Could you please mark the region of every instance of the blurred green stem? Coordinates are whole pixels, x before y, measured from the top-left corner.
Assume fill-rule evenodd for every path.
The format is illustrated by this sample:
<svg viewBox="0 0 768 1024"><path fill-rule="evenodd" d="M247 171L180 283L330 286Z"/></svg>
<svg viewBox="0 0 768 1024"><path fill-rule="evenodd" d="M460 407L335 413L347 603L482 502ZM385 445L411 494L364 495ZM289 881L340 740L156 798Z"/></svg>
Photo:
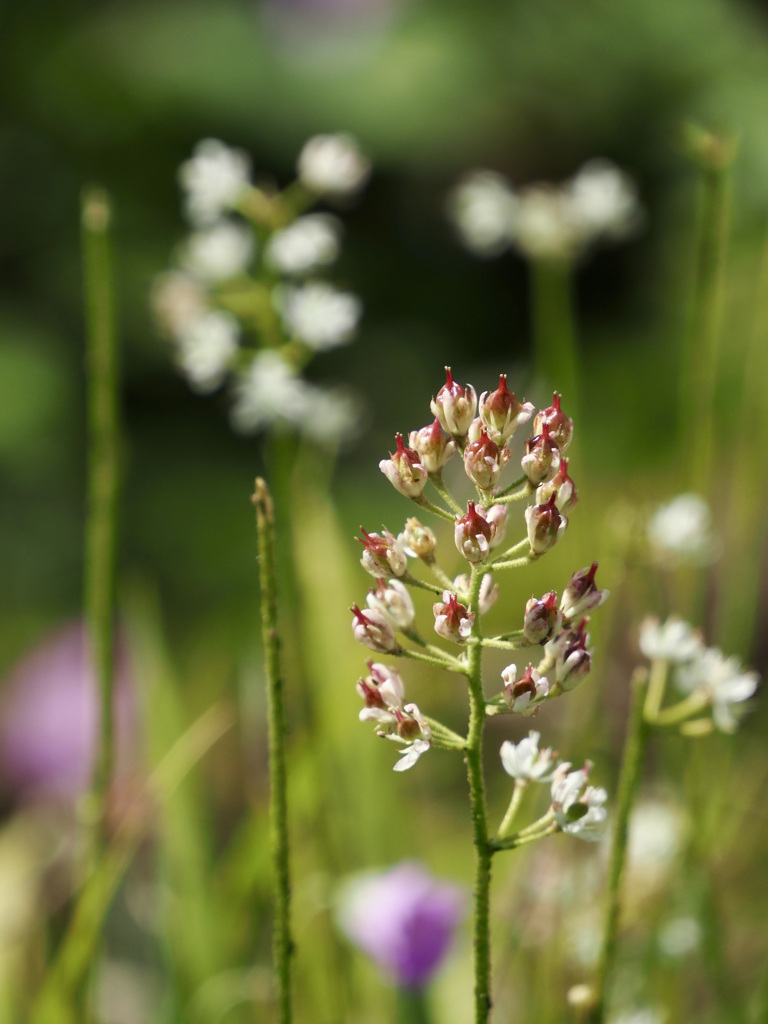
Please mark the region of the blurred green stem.
<svg viewBox="0 0 768 1024"><path fill-rule="evenodd" d="M431 1024L431 1016L429 1009L426 992L419 988L398 988L397 993L397 1024Z"/></svg>
<svg viewBox="0 0 768 1024"><path fill-rule="evenodd" d="M535 260L530 263L532 294L532 312L536 366L538 375L548 387L556 387L565 397L565 402L571 416L577 423L581 404L580 378L573 312L572 281L572 268L569 261Z"/></svg>
<svg viewBox="0 0 768 1024"><path fill-rule="evenodd" d="M85 614L92 662L100 699L100 723L99 742L93 786L94 812L97 829L103 840L109 790L113 769L113 684L116 539L120 480L120 451L117 391L118 384L117 347L110 233L111 211L109 196L103 189L92 187L84 190L81 202L82 243L87 340L88 470L85 558Z"/></svg>
<svg viewBox="0 0 768 1024"><path fill-rule="evenodd" d="M280 660L274 544L274 508L267 484L263 479L257 477L252 500L256 508L261 596L262 629L268 702L270 793L270 844L272 860L274 914L273 937L273 966L277 988L278 1024L290 1024L292 1017L290 982L290 960L293 950L290 928L289 844L287 814L287 786L284 688Z"/></svg>
<svg viewBox="0 0 768 1024"><path fill-rule="evenodd" d="M606 994L615 962L621 901L621 891L628 850L628 827L631 811L637 794L649 729L644 713L646 698L647 671L639 668L634 674L631 685L632 695L629 721L624 746L618 792L616 814L610 860L607 898L604 920L602 943L595 984L595 1002L589 1024L604 1024Z"/></svg>

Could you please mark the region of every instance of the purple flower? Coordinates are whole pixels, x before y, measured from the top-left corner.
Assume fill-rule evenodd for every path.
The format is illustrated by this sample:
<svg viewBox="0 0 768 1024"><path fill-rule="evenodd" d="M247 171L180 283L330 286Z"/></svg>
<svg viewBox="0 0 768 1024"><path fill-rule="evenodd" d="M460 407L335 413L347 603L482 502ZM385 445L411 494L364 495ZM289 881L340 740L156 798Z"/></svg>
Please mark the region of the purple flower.
<svg viewBox="0 0 768 1024"><path fill-rule="evenodd" d="M427 984L447 953L455 928L464 917L466 910L466 895L462 888L452 883L436 880L418 861L403 862L384 872L369 876L351 883L343 895L339 915L339 923L348 936L388 975L401 987L418 988Z"/></svg>
<svg viewBox="0 0 768 1024"><path fill-rule="evenodd" d="M3 775L13 788L27 795L45 795L67 800L74 800L88 790L94 765L99 721L99 701L87 651L85 628L81 623L73 623L56 631L19 662L3 685L0 712L0 761ZM118 762L122 761L135 731L134 711L127 656L120 650L117 659L116 697L115 701Z"/></svg>

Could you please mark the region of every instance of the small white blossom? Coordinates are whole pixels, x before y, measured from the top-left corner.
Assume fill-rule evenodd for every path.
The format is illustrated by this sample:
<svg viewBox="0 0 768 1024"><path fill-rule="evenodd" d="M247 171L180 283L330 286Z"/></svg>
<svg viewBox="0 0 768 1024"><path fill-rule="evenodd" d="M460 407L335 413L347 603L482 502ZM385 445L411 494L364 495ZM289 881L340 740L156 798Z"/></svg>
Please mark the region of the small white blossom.
<svg viewBox="0 0 768 1024"><path fill-rule="evenodd" d="M347 133L314 136L307 141L300 153L297 164L299 179L309 189L317 194L342 197L352 195L359 191L367 182L371 169L370 163L361 152L355 139Z"/></svg>
<svg viewBox="0 0 768 1024"><path fill-rule="evenodd" d="M348 435L353 432L359 420L359 404L347 391L340 388L327 389L305 384L305 394L312 413L301 423L305 434L320 444L332 447L348 439Z"/></svg>
<svg viewBox="0 0 768 1024"><path fill-rule="evenodd" d="M232 423L236 430L246 433L258 431L276 422L302 425L306 417L310 415L312 407L309 387L277 353L267 350L257 354L249 369L241 376L235 388L235 400L231 413Z"/></svg>
<svg viewBox="0 0 768 1024"><path fill-rule="evenodd" d="M181 370L194 390L200 393L209 393L220 385L229 371L238 349L239 329L237 322L230 314L220 311L212 311L186 325L177 338L176 359Z"/></svg>
<svg viewBox="0 0 768 1024"><path fill-rule="evenodd" d="M629 820L628 841L628 866L630 871L641 875L648 881L660 883L678 855L684 839L685 821L679 809L668 803L647 798L636 805Z"/></svg>
<svg viewBox="0 0 768 1024"><path fill-rule="evenodd" d="M538 707L549 695L549 683L547 678L540 675L538 670L529 665L521 677L516 680L516 664L510 664L501 673L504 683L503 698L510 711L527 716L531 716L537 711ZM531 736L539 734L530 733Z"/></svg>
<svg viewBox="0 0 768 1024"><path fill-rule="evenodd" d="M532 185L520 191L513 231L514 244L528 258L546 260L571 258L578 250L580 245L580 233L571 202L562 188L544 185Z"/></svg>
<svg viewBox="0 0 768 1024"><path fill-rule="evenodd" d="M599 841L603 834L603 827L607 814L604 805L608 796L604 789L589 786L585 787L590 767L588 763L584 768L572 771L570 763L564 761L555 771L551 787L552 808L557 824L561 830L586 841Z"/></svg>
<svg viewBox="0 0 768 1024"><path fill-rule="evenodd" d="M610 1018L609 1024L665 1024L666 1017L655 1009L646 1006L645 1008L622 1012Z"/></svg>
<svg viewBox="0 0 768 1024"><path fill-rule="evenodd" d="M357 296L339 290L324 282L314 281L300 286L286 286L278 290L277 299L278 309L289 332L316 351L328 350L350 341L356 332L362 312L362 303Z"/></svg>
<svg viewBox="0 0 768 1024"><path fill-rule="evenodd" d="M205 288L188 274L176 271L169 271L158 276L153 284L151 301L156 320L161 330L172 337L177 337L189 326L208 312Z"/></svg>
<svg viewBox="0 0 768 1024"><path fill-rule="evenodd" d="M481 615L486 614L499 598L499 589L490 573L485 573L482 578L478 598L478 610ZM462 603L468 601L471 582L470 577L466 574L460 574L454 579L453 584L454 591L461 596Z"/></svg>
<svg viewBox="0 0 768 1024"><path fill-rule="evenodd" d="M585 164L570 182L568 187L573 210L573 217L587 241L601 237L620 239L632 233L639 226L641 215L635 184L629 176L607 160L595 159Z"/></svg>
<svg viewBox="0 0 768 1024"><path fill-rule="evenodd" d="M648 539L662 562L670 557L681 560L687 560L700 564L711 561L718 548L712 531L710 510L706 501L697 494L685 493L658 508L649 521L647 529Z"/></svg>
<svg viewBox="0 0 768 1024"><path fill-rule="evenodd" d="M474 254L481 256L496 256L508 248L517 204L517 199L508 182L503 176L490 171L479 170L470 174L454 188L448 199L448 213L456 226L463 242Z"/></svg>
<svg viewBox="0 0 768 1024"><path fill-rule="evenodd" d="M515 744L508 740L502 743L500 751L501 759L504 770L513 778L524 781L549 782L553 777L553 770L558 759L551 748L539 750L540 732L530 731L527 737Z"/></svg>
<svg viewBox="0 0 768 1024"><path fill-rule="evenodd" d="M756 672L744 672L738 659L734 657L726 658L719 649L708 648L701 656L678 669L675 680L679 687L686 692L701 690L707 694L712 704L714 722L717 728L729 734L736 730L739 716L735 712L733 705L741 703L752 697L758 687L759 677Z"/></svg>
<svg viewBox="0 0 768 1024"><path fill-rule="evenodd" d="M191 234L182 249L181 260L182 267L195 277L208 282L217 283L242 274L246 269L254 253L254 244L252 232L245 226L226 219Z"/></svg>
<svg viewBox="0 0 768 1024"><path fill-rule="evenodd" d="M429 749L430 745L428 741L421 739L415 739L410 745L403 747L400 753L401 757L400 761L396 763L393 770L401 772L409 769L414 766L420 757Z"/></svg>
<svg viewBox="0 0 768 1024"><path fill-rule="evenodd" d="M265 256L268 262L277 271L289 275L304 275L318 268L332 264L338 256L340 249L340 239L341 223L337 218L324 214L309 214L298 218L290 225L272 235L267 244Z"/></svg>
<svg viewBox="0 0 768 1024"><path fill-rule="evenodd" d="M702 654L704 649L700 634L689 624L673 615L662 624L656 617L650 616L645 618L640 628L639 641L640 650L650 660L665 660L678 663L688 662Z"/></svg>
<svg viewBox="0 0 768 1024"><path fill-rule="evenodd" d="M229 147L216 139L205 139L198 143L191 159L182 164L179 170L179 181L186 193L186 210L191 223L198 225L211 224L223 213L235 206L244 192L249 186L250 160L244 152Z"/></svg>
<svg viewBox="0 0 768 1024"><path fill-rule="evenodd" d="M686 916L672 919L661 928L658 935L658 946L664 954L672 958L682 957L693 951L699 946L702 936L702 927L694 917Z"/></svg>
<svg viewBox="0 0 768 1024"><path fill-rule="evenodd" d="M415 703L404 705L404 714L398 715L398 735L389 734L388 738L395 740L400 740L405 736L412 741L400 751L401 760L394 765L394 770L400 772L410 769L425 752L430 749L431 735L431 728ZM412 738L416 730L419 734Z"/></svg>
<svg viewBox="0 0 768 1024"><path fill-rule="evenodd" d="M411 597L405 585L396 578L386 583L380 580L377 589L370 591L366 599L369 608L378 610L390 619L394 628L400 630L410 629L413 625L415 617L415 611Z"/></svg>

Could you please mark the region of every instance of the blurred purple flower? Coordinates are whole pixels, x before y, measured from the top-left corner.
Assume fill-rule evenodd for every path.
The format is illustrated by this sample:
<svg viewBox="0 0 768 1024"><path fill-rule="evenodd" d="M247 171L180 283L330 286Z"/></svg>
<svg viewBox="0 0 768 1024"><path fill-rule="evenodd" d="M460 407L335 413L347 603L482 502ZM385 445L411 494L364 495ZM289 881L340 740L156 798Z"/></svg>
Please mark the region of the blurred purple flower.
<svg viewBox="0 0 768 1024"><path fill-rule="evenodd" d="M455 929L466 914L466 894L462 888L452 883L436 880L419 862L410 861L399 864L387 871L351 882L342 895L338 921L347 935L388 975L402 988L420 988L428 983L446 955Z"/></svg>
<svg viewBox="0 0 768 1024"><path fill-rule="evenodd" d="M85 626L80 623L73 623L54 632L19 662L3 683L0 700L0 767L10 786L28 796L44 795L72 801L86 792L90 784L96 752L99 712L99 701L87 651ZM135 717L129 658L118 640L115 695L117 757L118 768L124 763L135 732Z"/></svg>

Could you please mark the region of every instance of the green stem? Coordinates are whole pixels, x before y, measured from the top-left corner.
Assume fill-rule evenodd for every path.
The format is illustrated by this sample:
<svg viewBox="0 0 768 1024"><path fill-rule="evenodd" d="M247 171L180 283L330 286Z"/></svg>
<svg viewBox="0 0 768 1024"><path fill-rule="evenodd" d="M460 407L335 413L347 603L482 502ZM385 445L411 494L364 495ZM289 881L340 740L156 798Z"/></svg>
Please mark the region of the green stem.
<svg viewBox="0 0 768 1024"><path fill-rule="evenodd" d="M493 500L493 504L499 504L503 505L526 499L534 493L535 489L528 485L519 490L511 493L503 492L503 495L496 495Z"/></svg>
<svg viewBox="0 0 768 1024"><path fill-rule="evenodd" d="M411 499L416 505L427 510L440 517L453 523L455 520L455 515L430 501L423 493L417 497Z"/></svg>
<svg viewBox="0 0 768 1024"><path fill-rule="evenodd" d="M501 561L509 558L517 552L530 546L529 538L525 537L498 555L495 560L492 560L489 564L489 566L493 566L497 561Z"/></svg>
<svg viewBox="0 0 768 1024"><path fill-rule="evenodd" d="M495 495L494 500L495 503L502 503L501 500L503 497L507 496L517 488L525 484L523 495L530 490L529 480L526 474L523 475L504 488ZM508 499L511 500L517 500L518 496Z"/></svg>
<svg viewBox="0 0 768 1024"><path fill-rule="evenodd" d="M649 727L644 716L645 693L647 676L645 670L637 670L632 681L632 698L629 721L624 747L619 783L615 823L609 868L608 889L604 920L602 944L595 984L595 1002L589 1024L604 1024L606 994L615 962L621 902L621 891L628 850L628 825L631 812L637 793L648 736Z"/></svg>
<svg viewBox="0 0 768 1024"><path fill-rule="evenodd" d="M391 653L408 658L437 666L450 671L464 674L466 670L466 666L458 659L446 654L442 652L440 657L404 648L400 648L400 650Z"/></svg>
<svg viewBox="0 0 768 1024"><path fill-rule="evenodd" d="M455 592L455 586L453 580L438 566L436 562L432 561L429 565L430 570L438 581L438 582L442 584L443 589L451 592Z"/></svg>
<svg viewBox="0 0 768 1024"><path fill-rule="evenodd" d="M465 750L467 745L467 740L452 730L441 723L425 715L425 719L430 728L434 745L441 749Z"/></svg>
<svg viewBox="0 0 768 1024"><path fill-rule="evenodd" d="M473 947L475 1024L485 1024L488 1020L491 1007L490 986L491 963L490 948L490 915L489 906L492 848L489 843L485 799L485 786L482 759L483 730L485 722L485 702L482 687L482 645L476 642L469 647L467 657L467 676L469 688L470 714L466 756L475 857ZM473 566L470 593L470 609L477 609L483 570ZM480 616L476 613L473 628L473 636L480 638Z"/></svg>
<svg viewBox="0 0 768 1024"><path fill-rule="evenodd" d="M429 475L429 479L435 488L444 500L457 515L462 516L465 512L456 501L448 489L445 485L441 472Z"/></svg>
<svg viewBox="0 0 768 1024"><path fill-rule="evenodd" d="M492 564L494 570L514 568L521 567L532 563L539 559L539 555L532 551L527 554L519 558L503 561L496 562Z"/></svg>
<svg viewBox="0 0 768 1024"><path fill-rule="evenodd" d="M279 1024L290 1024L292 1017L290 982L290 960L293 950L290 927L289 843L287 813L287 777L285 743L284 685L281 672L275 564L274 511L271 496L265 480L257 477L252 498L256 511L258 538L262 625L268 705L268 748L270 779L270 844L272 861L274 914L273 937L273 965L277 990Z"/></svg>
<svg viewBox="0 0 768 1024"><path fill-rule="evenodd" d="M88 429L88 482L85 554L85 612L92 662L100 699L100 737L93 785L95 817L99 833L103 834L107 802L114 764L113 687L116 542L120 478L120 438L118 416L118 361L110 232L111 210L109 195L103 190L95 187L84 190L81 207L84 289L87 335Z"/></svg>
<svg viewBox="0 0 768 1024"><path fill-rule="evenodd" d="M644 709L644 715L646 722L655 723L660 713L666 688L669 668L669 662L662 659L657 659L652 662Z"/></svg>
<svg viewBox="0 0 768 1024"><path fill-rule="evenodd" d="M397 1024L431 1024L432 1019L429 1009L426 992L420 988L401 988L397 989Z"/></svg>
<svg viewBox="0 0 768 1024"><path fill-rule="evenodd" d="M516 779L511 800L497 832L497 839L504 838L509 832L522 800L524 794L528 787L528 779Z"/></svg>
<svg viewBox="0 0 768 1024"><path fill-rule="evenodd" d="M530 645L521 638L521 642L515 642L497 637L480 638L476 642L484 647L489 647L511 651L520 649L523 647Z"/></svg>
<svg viewBox="0 0 768 1024"><path fill-rule="evenodd" d="M686 698L677 703L666 708L651 719L649 724L662 727L678 725L695 716L705 708L711 706L711 698L705 691L697 690Z"/></svg>
<svg viewBox="0 0 768 1024"><path fill-rule="evenodd" d="M537 831L531 831L525 830L508 837L490 841L493 851L513 850L525 845L538 841L550 835L554 834L559 830L559 826L554 822L550 822L546 826Z"/></svg>
<svg viewBox="0 0 768 1024"><path fill-rule="evenodd" d="M573 306L571 290L571 266L569 260L531 260L530 268L533 295L532 299L535 353L538 373L550 387L557 386L565 396L571 416L578 422L581 402L577 347L573 319Z"/></svg>
<svg viewBox="0 0 768 1024"><path fill-rule="evenodd" d="M400 578L403 583L441 595L445 588L422 580L414 576L409 572L407 572Z"/></svg>

